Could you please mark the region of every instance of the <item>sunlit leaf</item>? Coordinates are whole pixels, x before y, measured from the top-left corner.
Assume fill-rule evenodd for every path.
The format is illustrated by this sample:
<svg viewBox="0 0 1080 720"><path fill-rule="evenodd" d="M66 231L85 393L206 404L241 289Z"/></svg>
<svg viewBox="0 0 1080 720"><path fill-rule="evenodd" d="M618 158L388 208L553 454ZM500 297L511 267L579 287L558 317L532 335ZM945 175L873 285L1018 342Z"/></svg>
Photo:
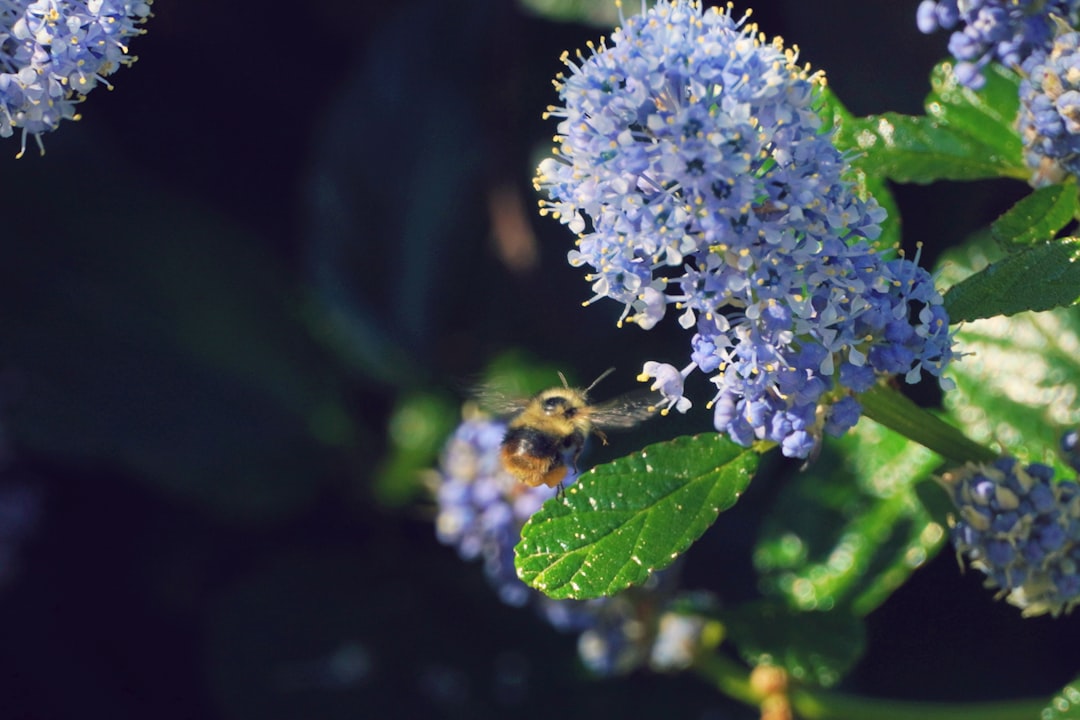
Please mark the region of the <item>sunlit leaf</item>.
<svg viewBox="0 0 1080 720"><path fill-rule="evenodd" d="M757 466L758 453L736 445L724 436L708 434L654 444L641 451L589 471L559 499L550 500L527 522L516 550L518 573L526 583L555 598L588 598L610 595L646 579L652 571L666 567L715 521L719 513L733 505L748 484Z"/></svg>
<svg viewBox="0 0 1080 720"><path fill-rule="evenodd" d="M1004 315L1012 315L1029 310L1040 311L1074 305L1080 297L1080 239L1065 238L1023 248L992 263L952 286L945 295L945 307L952 323Z"/></svg>
<svg viewBox="0 0 1080 720"><path fill-rule="evenodd" d="M948 62L936 67L932 77L932 91L925 101L926 115L916 116L888 113L859 118L844 117L841 112L835 115L838 126L836 141L840 148L857 152L854 163L872 177L884 177L901 182L929 183L944 179L961 180L1001 177L1027 178L1028 172L1022 159L1020 139L1012 126L1017 104L1016 75L994 68L988 69L986 87L978 93L957 84Z"/></svg>
<svg viewBox="0 0 1080 720"><path fill-rule="evenodd" d="M1080 208L1076 184L1072 182L1066 184L1049 186L1037 189L1022 199L995 221L991 227L991 237L1005 246L1022 246L1051 239L1074 218Z"/></svg>

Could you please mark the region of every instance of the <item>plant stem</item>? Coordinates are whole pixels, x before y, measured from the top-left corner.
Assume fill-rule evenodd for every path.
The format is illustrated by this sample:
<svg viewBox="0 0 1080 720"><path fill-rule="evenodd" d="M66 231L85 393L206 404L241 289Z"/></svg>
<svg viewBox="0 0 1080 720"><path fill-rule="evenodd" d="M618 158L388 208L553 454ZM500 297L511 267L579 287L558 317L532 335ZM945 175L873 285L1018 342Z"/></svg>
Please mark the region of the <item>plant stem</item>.
<svg viewBox="0 0 1080 720"><path fill-rule="evenodd" d="M918 702L869 698L817 689L792 687L788 695L797 717L801 720L935 720L1028 720L1038 717L1049 701L1041 698L983 703L950 703ZM751 706L758 706L762 700L751 686L747 668L718 653L710 653L696 661L694 668L701 676L727 696Z"/></svg>
<svg viewBox="0 0 1080 720"><path fill-rule="evenodd" d="M791 700L798 717L804 720L863 720L870 718L877 720L1030 720L1038 717L1047 704L1047 699L1041 698L982 703L946 703L918 702L869 698L817 690L796 689L791 692Z"/></svg>
<svg viewBox="0 0 1080 720"><path fill-rule="evenodd" d="M998 457L997 453L965 436L961 431L915 403L895 389L884 385L878 385L858 397L866 416L939 454L958 465L969 461L980 462L990 462Z"/></svg>

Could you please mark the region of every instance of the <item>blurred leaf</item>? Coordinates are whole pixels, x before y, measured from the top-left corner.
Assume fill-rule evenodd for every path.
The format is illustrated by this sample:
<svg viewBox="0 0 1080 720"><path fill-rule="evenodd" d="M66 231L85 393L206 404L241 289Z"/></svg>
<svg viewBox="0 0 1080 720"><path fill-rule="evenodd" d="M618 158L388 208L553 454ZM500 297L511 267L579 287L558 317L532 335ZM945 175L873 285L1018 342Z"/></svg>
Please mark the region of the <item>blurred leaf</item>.
<svg viewBox="0 0 1080 720"><path fill-rule="evenodd" d="M501 391L515 397L527 398L541 391L561 384L559 369L552 365L538 361L522 352L516 351L509 351L496 356L485 368L482 380L484 386L497 388ZM572 376L568 376L568 381L573 386L580 385Z"/></svg>
<svg viewBox="0 0 1080 720"><path fill-rule="evenodd" d="M357 434L334 375L305 333L290 280L260 244L204 209L162 199L166 196L138 185L100 178L101 184L77 182L85 204L78 213L57 214L46 236L12 221L7 242L8 260L0 271L0 298L6 307L19 307L19 313L7 313L0 339L0 358L21 385L10 411L12 433L31 451L71 461L114 463L174 496L190 499L223 515L265 519L290 512L311 497L328 447L352 442ZM14 206L35 207L33 180L8 186L8 200Z"/></svg>
<svg viewBox="0 0 1080 720"><path fill-rule="evenodd" d="M582 599L610 595L645 580L652 571L666 567L713 523L720 512L732 506L749 483L757 466L758 453L738 446L723 436L711 433L647 446L644 450L590 470L560 498L549 500L525 525L516 552L516 567L524 582L552 597Z"/></svg>
<svg viewBox="0 0 1080 720"><path fill-rule="evenodd" d="M779 604L765 601L747 604L720 614L731 640L735 643L742 658L751 665L774 665L784 668L799 682L829 687L840 681L862 656L866 647L865 627L861 618L842 610L830 612L798 612Z"/></svg>
<svg viewBox="0 0 1080 720"><path fill-rule="evenodd" d="M476 270L487 231L487 217L478 210L487 179L482 172L496 143L463 143L458 141L487 127L480 100L492 93L491 45L465 39L493 36L506 29L497 23L501 15L480 3L388 3L378 22L378 32L368 33L361 56L341 70L341 81L319 116L319 129L311 141L310 178L304 186L307 213L302 233L320 340L350 368L385 385L408 388L438 365L440 330L465 322L461 279ZM409 143L370 142L372 137L410 137ZM460 78L481 76L484 82L461 83ZM488 288L483 282L468 287Z"/></svg>
<svg viewBox="0 0 1080 720"><path fill-rule="evenodd" d="M518 0L519 4L528 11L550 20L565 22L575 22L603 28L612 28L619 22L619 11L616 3L611 0Z"/></svg>
<svg viewBox="0 0 1080 720"><path fill-rule="evenodd" d="M1066 184L1049 186L1037 189L1019 201L991 225L991 237L1004 246L1026 246L1037 242L1050 240L1075 217L1080 208L1076 184L1072 182Z"/></svg>
<svg viewBox="0 0 1080 720"><path fill-rule="evenodd" d="M1080 406L1076 400L1080 391L1080 321L1076 309L1059 309L1054 311L984 319L966 323L957 331L957 349L965 355L950 366L947 375L956 382L956 390L946 393L945 404L953 421L976 441L995 444L1026 462L1039 461L1056 465L1059 473L1069 476L1075 474L1058 458L1057 449L1061 432L1080 423Z"/></svg>
<svg viewBox="0 0 1080 720"><path fill-rule="evenodd" d="M1053 464L1060 474L1075 475L1058 456L1058 441L1063 431L1080 423L1080 312L1074 307L1035 313L1027 312L1008 317L995 317L966 322L957 330L955 349L964 355L951 364L946 375L956 382L956 389L945 394L945 405L952 423L961 427L968 436L981 443L994 445L1026 462L1038 461ZM947 262L942 265L942 279L947 281L964 275L970 268L986 262L984 243L966 246L949 254Z"/></svg>
<svg viewBox="0 0 1080 720"><path fill-rule="evenodd" d="M391 413L388 424L389 446L388 455L377 470L373 489L376 501L385 506L400 507L412 501L422 488L422 473L436 464L440 449L460 419L459 405L445 397L428 392L417 392L401 397Z"/></svg>
<svg viewBox="0 0 1080 720"><path fill-rule="evenodd" d="M948 526L950 515L955 515L955 507L949 494L931 477L915 483L914 488L915 493L923 507L932 520L943 527Z"/></svg>
<svg viewBox="0 0 1080 720"><path fill-rule="evenodd" d="M1047 705L1040 714L1040 720L1080 720L1080 678L1077 678L1062 689Z"/></svg>
<svg viewBox="0 0 1080 720"><path fill-rule="evenodd" d="M1065 238L1046 243L1025 247L985 267L952 286L944 296L945 308L952 323L956 323L1004 315L1008 316L1027 311L1041 311L1074 305L1080 297L1080 239L1076 238Z"/></svg>
<svg viewBox="0 0 1080 720"><path fill-rule="evenodd" d="M977 93L956 84L950 63L941 63L931 73L932 91L925 101L927 115L910 116L893 113L855 118L836 112L833 119L839 124L835 142L843 150L856 151L855 164L871 177L883 177L900 182L930 183L940 180L967 180L1002 177L1027 178L1028 172L1022 158L1020 138L1012 126L1017 106L1017 80L1013 74L995 69L988 69L986 87Z"/></svg>
<svg viewBox="0 0 1080 720"><path fill-rule="evenodd" d="M852 431L840 439L827 439L821 456L810 468L785 485L763 525L754 557L764 591L798 610L827 610L845 606L861 617L876 608L919 567L936 554L945 538L944 529L930 518L913 492L913 484L940 464L939 456L864 417Z"/></svg>

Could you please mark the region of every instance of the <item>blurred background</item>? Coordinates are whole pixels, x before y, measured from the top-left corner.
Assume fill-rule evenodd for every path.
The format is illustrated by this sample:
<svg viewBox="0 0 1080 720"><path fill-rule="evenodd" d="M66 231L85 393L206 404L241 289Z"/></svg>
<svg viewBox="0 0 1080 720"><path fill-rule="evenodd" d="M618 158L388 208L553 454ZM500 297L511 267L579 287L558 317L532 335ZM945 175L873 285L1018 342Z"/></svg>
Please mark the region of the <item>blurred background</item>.
<svg viewBox="0 0 1080 720"><path fill-rule="evenodd" d="M555 129L539 115L556 98L550 80L562 68L558 56L606 33L613 5L524 0L262 3L157 0L147 34L131 42L138 60L80 106L83 118L44 138L48 154L15 160L17 139L2 143L3 260L0 264L0 533L0 708L5 718L171 718L582 717L655 712L690 718L753 717L690 675L592 679L577 660L574 636L557 633L528 612L500 605L477 567L434 539L432 505L420 479L454 425L467 389L495 361L511 366L538 363L583 382L616 365L603 394L628 390L646 358L684 365L689 338L675 329L617 329L614 303L582 309L589 285L564 261L573 239L564 226L538 216L530 178ZM843 686L850 691L922 699L983 699L1052 692L1078 668L1066 640L1076 621L1022 620L943 553L870 618L869 654ZM855 113L920 112L929 69L946 54L946 35L923 37L914 25L916 3L761 1L752 6L761 29L795 44ZM755 593L748 555L761 508L790 467L774 464L690 555L684 582L737 601ZM899 187L907 244L925 240L930 262L949 239L983 225L1025 191L1021 184ZM611 451L622 455L645 441L709 429L709 414L699 411L650 428ZM956 660L978 653L977 668Z"/></svg>

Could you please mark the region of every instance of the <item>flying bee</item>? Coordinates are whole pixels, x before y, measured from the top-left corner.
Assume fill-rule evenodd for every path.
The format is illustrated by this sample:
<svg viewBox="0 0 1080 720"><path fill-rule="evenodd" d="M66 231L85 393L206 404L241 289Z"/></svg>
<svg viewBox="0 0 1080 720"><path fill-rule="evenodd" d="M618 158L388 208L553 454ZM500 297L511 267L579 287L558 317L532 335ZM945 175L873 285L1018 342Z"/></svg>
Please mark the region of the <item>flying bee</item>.
<svg viewBox="0 0 1080 720"><path fill-rule="evenodd" d="M599 382L615 369L611 367L584 389L571 388L560 371L559 376L564 386L547 389L521 402L503 402L503 409L513 413L500 449L500 460L508 473L530 486L560 487L571 468L577 473L577 460L589 435L594 434L607 444L603 429L628 429L657 413L655 392L644 395L634 393L599 404L590 404L588 394Z"/></svg>

